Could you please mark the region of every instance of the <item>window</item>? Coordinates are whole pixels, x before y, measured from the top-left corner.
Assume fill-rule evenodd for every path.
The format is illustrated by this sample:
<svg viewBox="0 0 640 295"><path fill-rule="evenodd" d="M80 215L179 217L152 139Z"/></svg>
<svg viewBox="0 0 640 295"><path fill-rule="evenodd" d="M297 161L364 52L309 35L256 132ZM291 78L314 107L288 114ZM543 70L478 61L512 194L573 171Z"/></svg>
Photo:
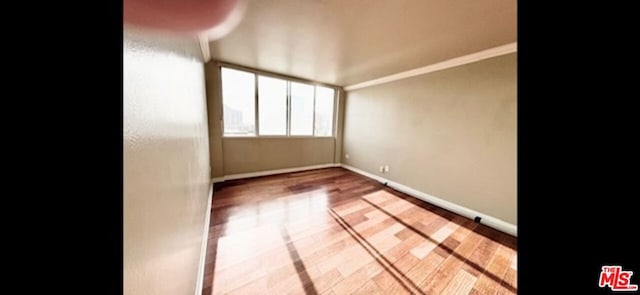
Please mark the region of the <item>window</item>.
<svg viewBox="0 0 640 295"><path fill-rule="evenodd" d="M255 73L222 67L221 74L224 136L333 136L334 108L335 89L331 88L255 74Z"/></svg>
<svg viewBox="0 0 640 295"><path fill-rule="evenodd" d="M333 132L333 123L334 93L334 89L326 87L316 86L315 99L315 123L314 121L315 136L331 136Z"/></svg>
<svg viewBox="0 0 640 295"><path fill-rule="evenodd" d="M300 83L292 82L291 85L291 124L290 135L306 135L310 136L313 135L314 96L314 86Z"/></svg>
<svg viewBox="0 0 640 295"><path fill-rule="evenodd" d="M260 76L258 78L258 99L259 135L287 135L287 84L285 80Z"/></svg>
<svg viewBox="0 0 640 295"><path fill-rule="evenodd" d="M223 112L223 117L224 131L225 135L255 135L255 79L254 74L226 68L222 68L221 72L222 88Z"/></svg>

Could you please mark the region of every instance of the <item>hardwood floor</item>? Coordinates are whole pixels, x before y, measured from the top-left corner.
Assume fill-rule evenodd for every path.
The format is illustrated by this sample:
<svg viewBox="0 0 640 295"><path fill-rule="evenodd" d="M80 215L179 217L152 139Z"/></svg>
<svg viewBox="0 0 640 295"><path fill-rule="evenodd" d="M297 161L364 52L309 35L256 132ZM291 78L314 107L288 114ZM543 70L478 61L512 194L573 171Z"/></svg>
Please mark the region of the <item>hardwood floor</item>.
<svg viewBox="0 0 640 295"><path fill-rule="evenodd" d="M341 168L324 169L225 182L215 185L205 271L203 295L218 294L460 294L513 294L517 293L516 238L388 188L377 182Z"/></svg>

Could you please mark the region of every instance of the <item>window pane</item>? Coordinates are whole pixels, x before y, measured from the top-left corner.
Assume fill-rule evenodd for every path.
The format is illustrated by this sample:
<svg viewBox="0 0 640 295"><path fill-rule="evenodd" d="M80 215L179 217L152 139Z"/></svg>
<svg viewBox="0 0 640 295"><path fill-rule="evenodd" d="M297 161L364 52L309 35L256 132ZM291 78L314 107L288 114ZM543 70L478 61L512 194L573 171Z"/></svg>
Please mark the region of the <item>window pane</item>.
<svg viewBox="0 0 640 295"><path fill-rule="evenodd" d="M254 75L255 74L226 68L221 69L224 132L225 135L255 135L255 80Z"/></svg>
<svg viewBox="0 0 640 295"><path fill-rule="evenodd" d="M332 136L333 126L333 117L334 95L334 89L320 86L316 86L315 111L315 121L314 125L315 129L315 136Z"/></svg>
<svg viewBox="0 0 640 295"><path fill-rule="evenodd" d="M313 102L314 90L314 86L300 83L292 82L291 85L291 130L290 135L313 135L313 121L314 107Z"/></svg>
<svg viewBox="0 0 640 295"><path fill-rule="evenodd" d="M286 102L287 96L286 81L280 79L258 76L258 98L259 120L259 135L286 135L286 125L287 109Z"/></svg>

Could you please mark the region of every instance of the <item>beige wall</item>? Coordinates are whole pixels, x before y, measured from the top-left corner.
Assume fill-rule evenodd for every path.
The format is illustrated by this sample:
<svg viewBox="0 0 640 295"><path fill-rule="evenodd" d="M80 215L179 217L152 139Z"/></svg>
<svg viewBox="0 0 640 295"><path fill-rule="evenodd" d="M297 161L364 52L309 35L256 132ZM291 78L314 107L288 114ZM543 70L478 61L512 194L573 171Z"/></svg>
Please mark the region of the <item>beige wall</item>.
<svg viewBox="0 0 640 295"><path fill-rule="evenodd" d="M225 175L289 168L335 163L339 163L339 153L340 139L333 138L275 138L264 137L260 138L234 137L222 137L222 103L220 91L220 79L218 65L214 60L205 64L207 95L207 101L209 113L209 137L211 145L210 155L212 170L212 177L221 177ZM338 103L339 109L344 105L342 97L340 97ZM337 124L341 124L341 120L337 120ZM341 125L337 128L341 133Z"/></svg>
<svg viewBox="0 0 640 295"><path fill-rule="evenodd" d="M510 54L450 69L348 92L346 101L343 156L342 161L347 164L405 185L426 193L517 225L516 214L516 54ZM390 173L377 172L380 165L390 165ZM350 155L349 160L344 157L345 153Z"/></svg>
<svg viewBox="0 0 640 295"><path fill-rule="evenodd" d="M334 138L223 138L224 163L225 175L289 168L333 163L335 142Z"/></svg>
<svg viewBox="0 0 640 295"><path fill-rule="evenodd" d="M224 176L224 168L222 144L222 107L220 81L220 72L215 62L211 61L205 64L206 95L207 99L209 135L210 149L210 158L212 170L212 177L220 177Z"/></svg>
<svg viewBox="0 0 640 295"><path fill-rule="evenodd" d="M195 42L164 37L160 39L143 34L125 30L123 56L124 184L124 294L152 294L195 295L207 205L210 177L203 65L194 54L198 48Z"/></svg>
<svg viewBox="0 0 640 295"><path fill-rule="evenodd" d="M345 109L346 93L342 88L338 92L338 100L337 104L338 110L337 108L336 114L335 123L337 127L335 133L336 131L336 143L334 155L334 163L340 163L341 159L343 144L344 119Z"/></svg>

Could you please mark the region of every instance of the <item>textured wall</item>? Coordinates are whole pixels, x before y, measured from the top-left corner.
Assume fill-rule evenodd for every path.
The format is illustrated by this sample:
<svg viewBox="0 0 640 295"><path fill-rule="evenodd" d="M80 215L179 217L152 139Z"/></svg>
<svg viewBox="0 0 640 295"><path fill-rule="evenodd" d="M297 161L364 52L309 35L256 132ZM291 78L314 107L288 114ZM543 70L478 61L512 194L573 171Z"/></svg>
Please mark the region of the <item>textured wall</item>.
<svg viewBox="0 0 640 295"><path fill-rule="evenodd" d="M501 219L512 224L516 223L516 53L428 74L348 92L346 103L343 154L342 162L440 198ZM378 170L379 165L390 165L390 172L382 174ZM346 153L350 155L349 159L343 158Z"/></svg>
<svg viewBox="0 0 640 295"><path fill-rule="evenodd" d="M123 56L124 182L124 294L140 295L149 294L193 295L195 291L207 203L210 177L203 65L197 54L197 42L168 37L161 37L125 30Z"/></svg>

